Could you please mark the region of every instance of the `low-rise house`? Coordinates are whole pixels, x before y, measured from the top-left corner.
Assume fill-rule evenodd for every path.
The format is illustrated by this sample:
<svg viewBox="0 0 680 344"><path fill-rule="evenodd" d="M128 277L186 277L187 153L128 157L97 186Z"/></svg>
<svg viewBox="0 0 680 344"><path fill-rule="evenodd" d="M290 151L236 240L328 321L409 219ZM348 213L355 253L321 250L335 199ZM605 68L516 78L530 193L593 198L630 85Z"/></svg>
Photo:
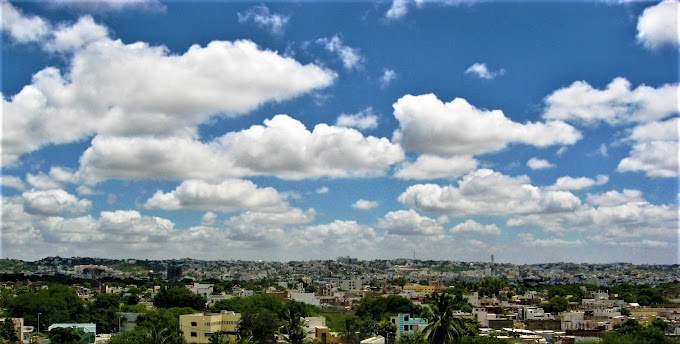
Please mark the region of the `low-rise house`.
<svg viewBox="0 0 680 344"><path fill-rule="evenodd" d="M210 343L210 337L213 333L220 332L225 333L231 340L235 340L238 333L238 325L242 314L231 311L223 311L219 313L199 313L180 315L179 321L180 323L180 328L187 343L191 344Z"/></svg>

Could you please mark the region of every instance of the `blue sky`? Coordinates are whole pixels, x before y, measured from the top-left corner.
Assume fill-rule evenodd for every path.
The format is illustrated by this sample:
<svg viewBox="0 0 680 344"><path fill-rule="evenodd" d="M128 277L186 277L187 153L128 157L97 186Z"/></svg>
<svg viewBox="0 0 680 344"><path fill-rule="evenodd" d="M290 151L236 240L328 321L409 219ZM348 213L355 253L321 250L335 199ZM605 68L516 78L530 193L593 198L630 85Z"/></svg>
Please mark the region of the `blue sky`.
<svg viewBox="0 0 680 344"><path fill-rule="evenodd" d="M332 258L348 255L364 259L411 257L466 261L487 260L492 253L497 261L523 263L567 261L590 262L678 263L678 2L505 2L413 1L328 3L306 2L170 2L146 1L106 2L2 2L2 256L33 260L48 256L291 260Z"/></svg>

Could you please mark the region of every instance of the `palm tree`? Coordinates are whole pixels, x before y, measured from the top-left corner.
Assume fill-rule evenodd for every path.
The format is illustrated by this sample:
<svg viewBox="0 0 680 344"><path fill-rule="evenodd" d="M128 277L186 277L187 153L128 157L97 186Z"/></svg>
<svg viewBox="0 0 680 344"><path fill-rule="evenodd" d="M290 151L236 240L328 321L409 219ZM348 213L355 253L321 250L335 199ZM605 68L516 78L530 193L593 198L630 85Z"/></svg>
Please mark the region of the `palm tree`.
<svg viewBox="0 0 680 344"><path fill-rule="evenodd" d="M438 344L452 344L459 343L465 332L460 319L452 317L452 313L454 301L453 297L447 293L443 293L439 294L435 292L431 295L434 302L432 309L432 318L423 331L423 336L427 343Z"/></svg>
<svg viewBox="0 0 680 344"><path fill-rule="evenodd" d="M289 343L294 344L302 344L305 338L305 335L301 320L300 313L293 308L288 308L284 314L284 324L282 327L281 332L284 336L285 340Z"/></svg>

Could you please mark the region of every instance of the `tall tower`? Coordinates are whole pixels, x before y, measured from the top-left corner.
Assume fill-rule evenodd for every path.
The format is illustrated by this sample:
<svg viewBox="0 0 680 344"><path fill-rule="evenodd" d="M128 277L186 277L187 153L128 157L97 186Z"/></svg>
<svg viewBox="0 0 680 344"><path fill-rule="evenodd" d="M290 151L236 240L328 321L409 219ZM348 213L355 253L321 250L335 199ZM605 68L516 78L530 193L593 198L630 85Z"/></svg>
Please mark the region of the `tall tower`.
<svg viewBox="0 0 680 344"><path fill-rule="evenodd" d="M491 275L494 276L495 276L496 272L495 274L495 263L494 258L495 258L493 254L491 256Z"/></svg>

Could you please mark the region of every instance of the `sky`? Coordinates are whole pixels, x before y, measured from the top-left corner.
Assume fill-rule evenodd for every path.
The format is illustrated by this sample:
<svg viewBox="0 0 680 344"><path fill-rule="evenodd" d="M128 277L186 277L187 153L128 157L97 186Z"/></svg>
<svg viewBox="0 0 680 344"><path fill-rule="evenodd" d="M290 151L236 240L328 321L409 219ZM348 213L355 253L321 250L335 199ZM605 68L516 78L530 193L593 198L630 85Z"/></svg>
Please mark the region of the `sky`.
<svg viewBox="0 0 680 344"><path fill-rule="evenodd" d="M505 263L580 262L678 264L678 111L678 2L589 1L585 2L500 2L400 0L377 2L158 2L154 0L17 2L2 0L2 233L0 257L32 260L49 256L157 259L175 258L265 260L314 260L349 256L365 259L411 258L462 261L494 261Z"/></svg>

